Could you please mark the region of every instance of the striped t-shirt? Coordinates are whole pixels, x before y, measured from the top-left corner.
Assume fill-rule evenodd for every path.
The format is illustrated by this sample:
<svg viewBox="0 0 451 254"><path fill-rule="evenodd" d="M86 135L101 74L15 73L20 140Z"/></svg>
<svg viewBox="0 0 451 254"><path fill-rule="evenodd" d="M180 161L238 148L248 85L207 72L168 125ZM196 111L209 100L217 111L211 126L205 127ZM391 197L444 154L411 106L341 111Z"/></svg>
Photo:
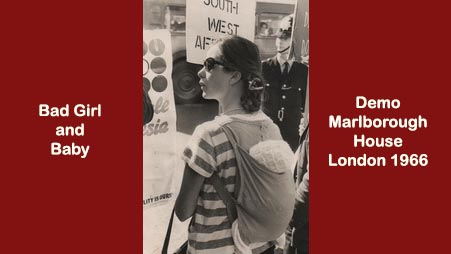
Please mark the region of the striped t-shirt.
<svg viewBox="0 0 451 254"><path fill-rule="evenodd" d="M253 139L250 143L255 143L271 137L281 138L279 130L269 118L262 112L246 115L240 115L241 120L226 116L220 116L211 121L202 124L197 127L183 153L183 159L194 171L206 178L203 185L197 200L197 206L189 227L188 244L188 254L231 254L235 253L234 243L232 236L232 223L227 216L226 206L211 183L210 178L214 172L218 172L218 175L232 196L235 189L237 166L235 155L232 147L225 134L221 129L222 125L228 122L234 122L231 124L237 124L247 132L246 139ZM270 243L251 252L259 253L270 247ZM261 132L262 126L264 130L268 130L264 136ZM241 124L246 122L252 124Z"/></svg>

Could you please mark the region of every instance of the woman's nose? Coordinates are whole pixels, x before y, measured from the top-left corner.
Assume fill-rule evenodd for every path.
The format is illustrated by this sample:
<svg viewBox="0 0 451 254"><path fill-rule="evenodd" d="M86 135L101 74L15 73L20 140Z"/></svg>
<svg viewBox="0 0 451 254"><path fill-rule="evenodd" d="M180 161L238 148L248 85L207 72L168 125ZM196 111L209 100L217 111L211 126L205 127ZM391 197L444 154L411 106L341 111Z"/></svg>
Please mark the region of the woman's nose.
<svg viewBox="0 0 451 254"><path fill-rule="evenodd" d="M198 77L202 79L203 78L205 77L205 67L201 67L203 68L197 73Z"/></svg>

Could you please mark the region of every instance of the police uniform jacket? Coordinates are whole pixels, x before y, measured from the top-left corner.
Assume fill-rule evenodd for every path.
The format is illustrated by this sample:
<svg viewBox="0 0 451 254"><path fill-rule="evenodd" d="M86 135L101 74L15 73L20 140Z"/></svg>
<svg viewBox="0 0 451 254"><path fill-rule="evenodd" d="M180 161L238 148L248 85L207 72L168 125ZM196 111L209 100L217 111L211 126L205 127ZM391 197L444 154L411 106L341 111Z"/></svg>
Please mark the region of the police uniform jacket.
<svg viewBox="0 0 451 254"><path fill-rule="evenodd" d="M262 69L264 78L266 82L264 99L263 104L263 110L278 126L281 132L283 139L289 144L293 151L297 150L299 139L298 127L304 111L308 72L308 67L295 61L289 70L288 76L285 80L282 74L281 67L275 56L262 62Z"/></svg>

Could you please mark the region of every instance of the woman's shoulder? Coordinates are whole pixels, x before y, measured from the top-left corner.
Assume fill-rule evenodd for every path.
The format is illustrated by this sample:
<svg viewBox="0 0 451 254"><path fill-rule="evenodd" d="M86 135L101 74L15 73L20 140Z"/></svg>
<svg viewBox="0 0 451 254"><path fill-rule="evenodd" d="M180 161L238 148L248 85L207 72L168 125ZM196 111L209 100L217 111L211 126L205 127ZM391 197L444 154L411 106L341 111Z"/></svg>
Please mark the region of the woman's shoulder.
<svg viewBox="0 0 451 254"><path fill-rule="evenodd" d="M279 130L278 129L277 125L273 122L273 120L266 115L263 111L259 111L254 113L246 115L237 115L230 117L232 118L232 122L244 123L248 125L248 126L252 126L254 125L260 127L262 127L268 130L275 131Z"/></svg>
<svg viewBox="0 0 451 254"><path fill-rule="evenodd" d="M216 116L213 120L207 121L201 124L196 127L194 132L193 135L202 136L208 135L210 136L214 136L221 132L221 127L226 124L232 121L233 121L230 117L221 115L222 116Z"/></svg>
<svg viewBox="0 0 451 254"><path fill-rule="evenodd" d="M277 127L269 117L262 111L258 111L250 114L222 115L216 116L213 120L205 122L197 126L194 133L196 135L200 135L202 136L208 134L211 136L214 136L222 132L221 128L225 125L232 124L232 125L241 123L252 125L265 125L271 127Z"/></svg>
<svg viewBox="0 0 451 254"><path fill-rule="evenodd" d="M233 121L237 121L256 122L265 122L272 123L272 120L262 111L260 110L253 113L247 114L241 114L233 115L229 116L230 120L230 122Z"/></svg>

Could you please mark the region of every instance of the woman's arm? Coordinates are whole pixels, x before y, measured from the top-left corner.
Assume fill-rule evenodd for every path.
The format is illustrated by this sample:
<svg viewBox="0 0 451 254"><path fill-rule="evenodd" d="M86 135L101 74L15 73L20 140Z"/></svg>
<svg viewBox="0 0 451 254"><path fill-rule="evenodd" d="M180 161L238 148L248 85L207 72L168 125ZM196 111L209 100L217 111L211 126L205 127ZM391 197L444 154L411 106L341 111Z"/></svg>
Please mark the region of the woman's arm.
<svg viewBox="0 0 451 254"><path fill-rule="evenodd" d="M197 199L204 182L205 178L193 170L186 164L184 170L184 174L180 191L176 201L175 207L175 211L176 215L180 221L184 221L189 218L193 215L197 205Z"/></svg>

